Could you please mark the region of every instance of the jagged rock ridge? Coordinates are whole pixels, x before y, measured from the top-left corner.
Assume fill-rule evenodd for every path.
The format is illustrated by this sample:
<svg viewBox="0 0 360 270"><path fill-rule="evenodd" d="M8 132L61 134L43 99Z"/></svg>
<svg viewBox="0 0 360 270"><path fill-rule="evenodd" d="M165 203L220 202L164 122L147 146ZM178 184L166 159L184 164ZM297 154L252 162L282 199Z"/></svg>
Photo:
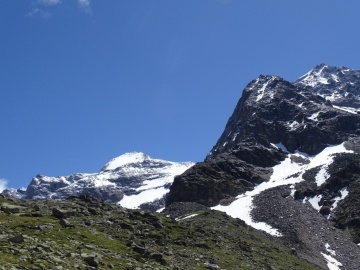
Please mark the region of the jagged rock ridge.
<svg viewBox="0 0 360 270"><path fill-rule="evenodd" d="M331 239L336 236L324 232L321 238L312 237L303 225L304 220L318 218L312 225L312 232L321 232L324 224L331 230L348 229L355 244L360 242L360 194L359 190L360 182L359 170L360 122L359 106L360 72L343 67L337 68L321 64L294 82L290 82L276 76L261 76L247 85L243 91L242 95L220 138L203 162L197 164L175 179L167 198L167 205L176 202L196 202L224 211L233 216L241 218L251 225L280 237L280 241L284 241L298 250L300 256L323 268L321 261L331 260L342 269L356 269L359 263L352 259L358 252L356 245L348 240L343 247L337 246L337 256L329 251L338 242ZM294 217L294 213L304 212L304 216ZM277 204L273 197L279 198Z"/></svg>

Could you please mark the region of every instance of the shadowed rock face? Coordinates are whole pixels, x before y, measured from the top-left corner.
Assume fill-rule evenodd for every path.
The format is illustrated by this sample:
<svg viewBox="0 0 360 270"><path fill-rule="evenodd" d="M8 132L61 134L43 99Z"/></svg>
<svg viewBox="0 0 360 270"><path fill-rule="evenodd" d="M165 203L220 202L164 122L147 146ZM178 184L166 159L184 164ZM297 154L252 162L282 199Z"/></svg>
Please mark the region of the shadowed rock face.
<svg viewBox="0 0 360 270"><path fill-rule="evenodd" d="M170 189L171 191L167 200L168 204L177 201L184 201L195 202L209 206L213 206L219 204L220 202L225 203L240 194L253 189L254 186L268 180L272 171L271 168L260 167L243 161L237 158L236 154L226 154L220 155L215 159L196 164L193 169L187 171L180 176L175 177L174 181ZM272 156L277 160L282 158L282 154L277 151L273 151ZM251 156L250 159L262 159L259 157Z"/></svg>

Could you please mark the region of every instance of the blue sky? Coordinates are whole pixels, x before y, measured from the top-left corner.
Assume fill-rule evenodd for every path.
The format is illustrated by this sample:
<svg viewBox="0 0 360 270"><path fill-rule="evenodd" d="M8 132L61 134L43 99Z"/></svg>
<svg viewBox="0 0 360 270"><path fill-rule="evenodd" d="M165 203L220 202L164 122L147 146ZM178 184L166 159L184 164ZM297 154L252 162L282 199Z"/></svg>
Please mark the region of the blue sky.
<svg viewBox="0 0 360 270"><path fill-rule="evenodd" d="M40 174L52 176L65 175L77 172L96 172L111 159L128 151L142 151L153 157L176 161L202 161L220 136L246 84L261 74L274 75L293 81L320 63L360 69L360 26L360 1L320 0L289 1L284 0L97 0L0 0L0 180L0 185L6 181L9 187L27 186L33 176Z"/></svg>

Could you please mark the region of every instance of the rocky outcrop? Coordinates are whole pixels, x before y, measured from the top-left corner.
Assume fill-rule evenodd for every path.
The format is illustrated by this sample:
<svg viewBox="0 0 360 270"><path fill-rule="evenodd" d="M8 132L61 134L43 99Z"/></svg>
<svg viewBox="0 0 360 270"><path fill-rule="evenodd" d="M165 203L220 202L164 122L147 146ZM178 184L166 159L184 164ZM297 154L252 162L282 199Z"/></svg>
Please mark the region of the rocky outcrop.
<svg viewBox="0 0 360 270"><path fill-rule="evenodd" d="M174 202L196 202L208 206L213 206L221 203L225 203L240 194L253 189L257 185L268 180L271 173L271 169L257 166L247 163L237 158L236 153L231 155L219 155L216 160L210 160L206 162L196 164L193 168L187 171L180 176L175 177L174 182L170 188L171 192L167 198L167 203L170 204ZM280 159L282 154L274 150L273 155Z"/></svg>

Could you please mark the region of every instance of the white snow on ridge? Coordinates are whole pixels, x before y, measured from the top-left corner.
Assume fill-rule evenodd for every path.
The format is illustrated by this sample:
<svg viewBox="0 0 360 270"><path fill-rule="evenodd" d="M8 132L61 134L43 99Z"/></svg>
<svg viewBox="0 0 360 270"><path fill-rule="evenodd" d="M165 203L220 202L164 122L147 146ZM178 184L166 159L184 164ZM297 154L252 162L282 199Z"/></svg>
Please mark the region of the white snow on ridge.
<svg viewBox="0 0 360 270"><path fill-rule="evenodd" d="M325 247L326 251L330 253L332 256L336 256L336 252L329 247L331 246L327 243L326 242Z"/></svg>
<svg viewBox="0 0 360 270"><path fill-rule="evenodd" d="M102 170L113 170L119 167L121 167L125 165L135 163L142 162L145 160L150 158L150 157L140 152L128 152L111 160L111 161L106 164Z"/></svg>
<svg viewBox="0 0 360 270"><path fill-rule="evenodd" d="M328 243L326 243L325 246L326 251L330 254L326 254L322 252L321 253L323 257L324 257L327 262L327 267L328 265L329 270L341 270L340 266L342 266L342 263L338 261L334 258L336 255L336 251L332 249Z"/></svg>
<svg viewBox="0 0 360 270"><path fill-rule="evenodd" d="M329 270L341 270L340 266L342 266L342 263L341 263L334 258L330 255L324 254L326 253L321 252L321 253L327 262L327 267L328 265Z"/></svg>
<svg viewBox="0 0 360 270"><path fill-rule="evenodd" d="M262 99L264 97L265 91L267 87L271 82L275 80L276 77L274 75L271 79L264 83L262 87L258 90L258 97L257 95L256 101L258 101Z"/></svg>
<svg viewBox="0 0 360 270"><path fill-rule="evenodd" d="M279 149L286 153L289 153L286 147L281 143L273 144L272 142L271 145L278 149Z"/></svg>
<svg viewBox="0 0 360 270"><path fill-rule="evenodd" d="M319 211L321 207L320 207L319 203L322 197L322 195L318 195L313 197L308 197L304 198L303 202L304 204L307 200L317 211Z"/></svg>
<svg viewBox="0 0 360 270"><path fill-rule="evenodd" d="M341 189L340 191L341 195L340 197L336 197L335 200L335 201L331 207L331 211L332 210L336 208L338 203L340 203L338 202L342 200L350 193L347 190L346 186L345 188Z"/></svg>
<svg viewBox="0 0 360 270"><path fill-rule="evenodd" d="M320 112L317 112L313 114L309 117L307 118L314 121L318 121L317 117L318 117Z"/></svg>
<svg viewBox="0 0 360 270"><path fill-rule="evenodd" d="M320 84L329 84L328 79L325 78L322 73L323 71L327 66L325 64L320 70L316 72L313 70L310 71L304 75L299 78L300 83L304 85L307 85L312 87L316 86Z"/></svg>
<svg viewBox="0 0 360 270"><path fill-rule="evenodd" d="M134 209L139 208L140 205L147 202L151 202L157 199L162 198L165 194L169 192L169 189L163 187L167 184L171 184L173 181L175 176L181 174L192 166L194 165L194 163L188 162L179 163L173 162L167 162L167 165L162 168L156 168L156 175L152 174L153 178L148 180L143 181L141 186L135 189L138 193L133 195L124 195L123 199L118 203L124 207ZM143 168L132 172L134 176L138 175L140 176L144 174L147 169L147 173L151 173L153 171L148 168Z"/></svg>
<svg viewBox="0 0 360 270"><path fill-rule="evenodd" d="M315 178L317 185L318 186L319 186L326 182L326 181L330 176L328 172L327 171L327 167L322 167L318 173L317 174Z"/></svg>
<svg viewBox="0 0 360 270"><path fill-rule="evenodd" d="M116 202L125 207L132 208L137 208L144 203L150 203L163 197L169 191L168 187L173 181L175 176L181 174L196 163L190 162L174 162L151 158L151 157L143 153L135 152L127 153L113 159L105 165L101 171L97 173L79 173L66 176L52 177L38 175L32 179L31 185L36 187L40 185L41 189L31 198L38 199L61 198L69 196L69 194L81 194L84 189L93 188L100 190L119 192L122 191L126 194L134 194L124 196L123 200Z"/></svg>
<svg viewBox="0 0 360 270"><path fill-rule="evenodd" d="M212 208L214 209L225 212L231 216L237 218L244 220L247 224L257 229L262 230L272 235L277 236L281 236L281 234L278 230L273 228L269 225L263 222L257 222L253 221L251 216L251 212L253 208L253 197L259 194L263 191L268 189L274 187L281 185L294 184L301 181L300 177L293 174L300 171L306 166L291 161L291 157L292 155L296 156L301 154L290 154L285 160L278 165L273 167L273 173L268 182L264 182L260 185L256 186L254 190L249 191L244 194L237 196L237 200L228 206L223 206L219 205Z"/></svg>
<svg viewBox="0 0 360 270"><path fill-rule="evenodd" d="M324 183L327 179L329 175L328 176L327 170L328 166L333 162L334 155L338 153L353 153L353 151L352 150L348 150L344 147L344 143L341 143L343 144L329 146L326 148L320 153L311 159L311 163L309 165L307 169L316 168L314 167L322 166L316 177L316 182L318 186L319 186Z"/></svg>
<svg viewBox="0 0 360 270"><path fill-rule="evenodd" d="M198 215L199 214L193 214L183 217L174 219L177 221L180 221L194 217Z"/></svg>
<svg viewBox="0 0 360 270"><path fill-rule="evenodd" d="M168 190L163 187L158 187L160 188L146 190L138 194L129 196L125 195L124 195L123 199L118 203L123 207L131 209L135 209L139 207L142 204L147 202L151 202L165 195L168 191Z"/></svg>
<svg viewBox="0 0 360 270"><path fill-rule="evenodd" d="M347 107L332 105L334 108L350 113L355 114L360 111L360 109L356 109L351 107Z"/></svg>
<svg viewBox="0 0 360 270"><path fill-rule="evenodd" d="M287 122L287 125L290 129L292 131L296 130L300 125L300 123L294 120L294 121L290 123L291 122Z"/></svg>
<svg viewBox="0 0 360 270"><path fill-rule="evenodd" d="M245 221L249 225L257 229L262 230L274 236L281 236L281 234L278 230L263 222L255 222L250 215L253 208L253 198L263 191L277 186L286 185L292 185L303 180L302 175L306 170L320 166L325 166L326 168L332 163L334 153L353 152L345 149L344 144L334 146L330 146L326 148L316 156L309 156L305 153L297 152L293 154L288 154L287 158L279 164L273 167L273 172L268 182L264 182L254 188L254 190L247 192L236 197L237 198L234 202L227 206L218 205L212 208L213 209L225 212L229 215L235 218L239 218ZM322 198L311 199L310 203L318 206L318 200ZM291 157L298 157L302 161L298 163ZM305 160L309 162L302 162Z"/></svg>

